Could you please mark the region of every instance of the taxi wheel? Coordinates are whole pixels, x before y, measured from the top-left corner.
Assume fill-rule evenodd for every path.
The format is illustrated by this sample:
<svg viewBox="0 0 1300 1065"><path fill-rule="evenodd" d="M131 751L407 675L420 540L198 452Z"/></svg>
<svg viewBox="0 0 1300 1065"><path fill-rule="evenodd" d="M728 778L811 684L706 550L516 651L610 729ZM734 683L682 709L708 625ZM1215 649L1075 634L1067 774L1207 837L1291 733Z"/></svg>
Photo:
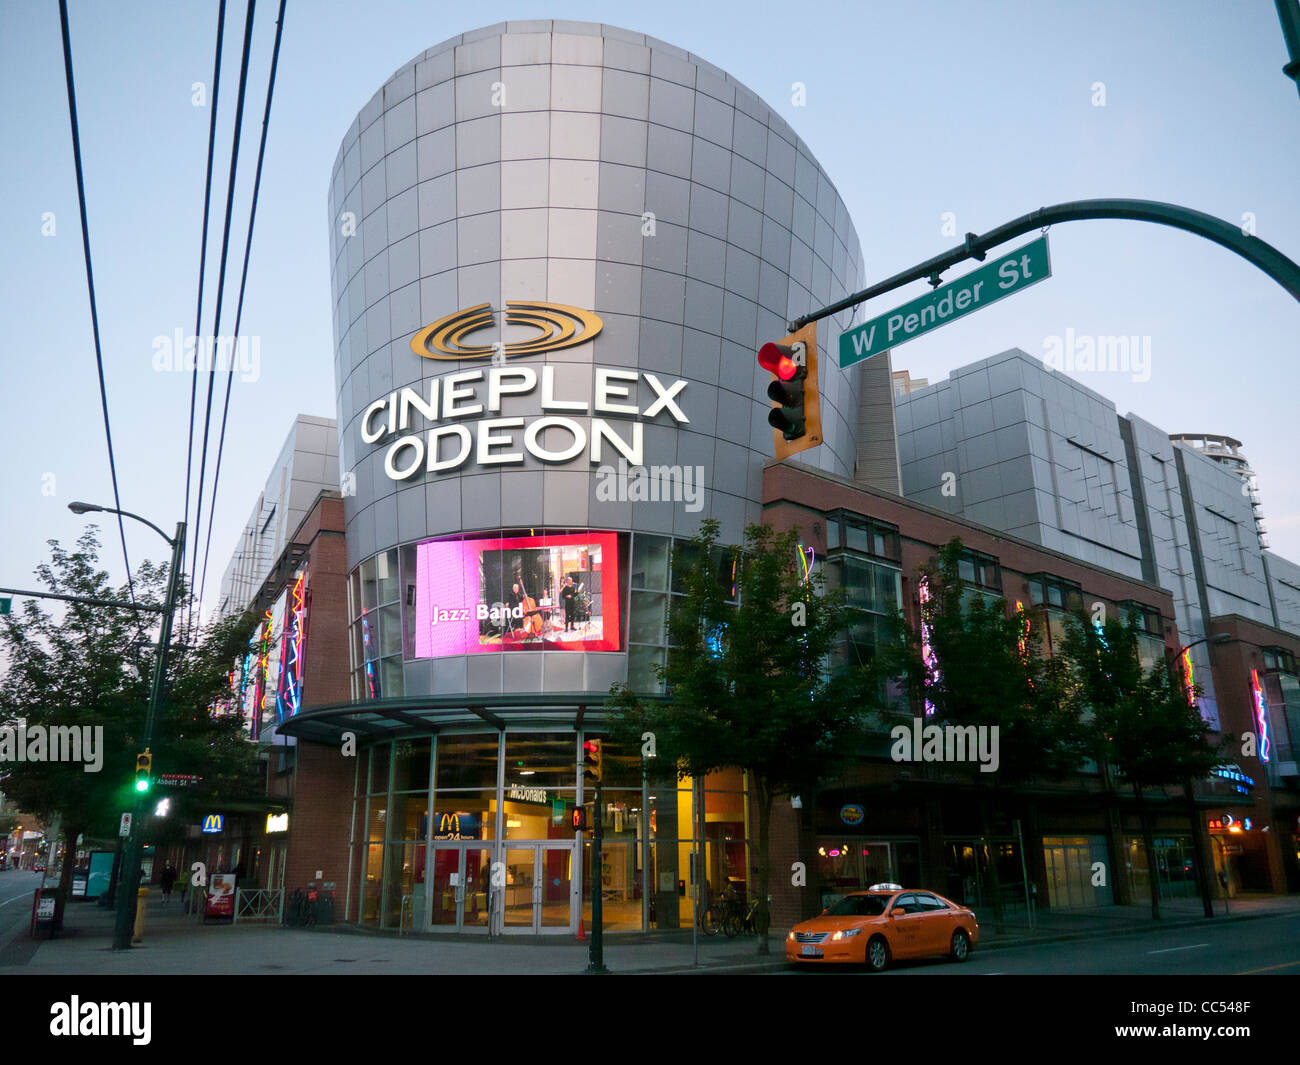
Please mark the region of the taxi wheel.
<svg viewBox="0 0 1300 1065"><path fill-rule="evenodd" d="M868 943L866 949L866 963L869 969L873 972L883 971L889 963L889 951L887 941L881 936L875 936Z"/></svg>
<svg viewBox="0 0 1300 1065"><path fill-rule="evenodd" d="M951 943L950 954L953 960L957 962L963 962L968 959L970 951L970 940L966 933L959 928L953 935Z"/></svg>

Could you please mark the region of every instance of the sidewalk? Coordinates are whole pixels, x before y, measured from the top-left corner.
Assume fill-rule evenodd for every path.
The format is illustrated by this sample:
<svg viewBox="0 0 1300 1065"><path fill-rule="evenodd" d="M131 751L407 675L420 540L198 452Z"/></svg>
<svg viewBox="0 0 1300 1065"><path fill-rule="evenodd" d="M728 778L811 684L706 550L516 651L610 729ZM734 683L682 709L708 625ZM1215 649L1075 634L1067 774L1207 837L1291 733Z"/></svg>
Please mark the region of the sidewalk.
<svg viewBox="0 0 1300 1065"><path fill-rule="evenodd" d="M554 975L583 973L588 963L588 944L569 937L394 936L366 933L345 925L326 932L255 924L203 924L196 915L183 915L178 896L165 905L156 895L148 900L144 944L127 952L111 952L113 913L88 902L68 906L61 938L48 941L15 937L0 953L0 975L41 975L210 974L214 975L337 974L479 975L484 974ZM785 968L782 939L773 935L768 959L757 957L754 937L698 937L699 968L694 968L695 952L688 931L632 936L605 935L604 964L614 973L755 973ZM1011 917L1002 936L993 931L991 914L982 911L978 952L1081 938L1119 936L1155 930L1148 905L1040 913L1032 934L1023 915ZM1300 895L1243 897L1230 901L1226 919L1219 899L1213 921L1242 920L1300 911ZM1162 902L1161 929L1203 923L1202 903L1193 899Z"/></svg>
<svg viewBox="0 0 1300 1065"><path fill-rule="evenodd" d="M1205 923L1203 903L1199 898L1163 899L1160 904L1161 921L1152 921L1149 902L1125 906L1040 911L1036 915L1035 928L1031 930L1023 907L1007 916L1004 934L994 932L991 906L977 910L980 926L979 950L1004 948L1101 936L1118 936ZM1214 899L1214 923L1300 912L1300 895L1272 895L1250 893L1228 900L1226 914L1223 898Z"/></svg>

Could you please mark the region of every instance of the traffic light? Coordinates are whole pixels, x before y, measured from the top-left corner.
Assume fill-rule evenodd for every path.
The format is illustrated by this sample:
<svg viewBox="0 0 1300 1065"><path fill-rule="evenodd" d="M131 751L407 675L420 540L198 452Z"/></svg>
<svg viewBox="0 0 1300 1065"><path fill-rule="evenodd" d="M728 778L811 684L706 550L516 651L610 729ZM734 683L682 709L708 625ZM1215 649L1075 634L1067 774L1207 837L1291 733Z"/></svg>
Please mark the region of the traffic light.
<svg viewBox="0 0 1300 1065"><path fill-rule="evenodd" d="M587 811L585 806L576 806L571 811L571 828L575 831L586 831L588 827Z"/></svg>
<svg viewBox="0 0 1300 1065"><path fill-rule="evenodd" d="M144 793L149 791L151 787L152 756L148 749L143 753L137 755L135 775L135 790L139 793Z"/></svg>
<svg viewBox="0 0 1300 1065"><path fill-rule="evenodd" d="M599 783L602 778L602 740L589 740L584 742L584 781L588 783Z"/></svg>
<svg viewBox="0 0 1300 1065"><path fill-rule="evenodd" d="M770 411L768 419L774 430L773 436L776 459L781 459L821 444L820 398L817 369L816 324L811 323L780 341L765 343L758 352L758 364L774 376L767 390L768 398L779 404Z"/></svg>

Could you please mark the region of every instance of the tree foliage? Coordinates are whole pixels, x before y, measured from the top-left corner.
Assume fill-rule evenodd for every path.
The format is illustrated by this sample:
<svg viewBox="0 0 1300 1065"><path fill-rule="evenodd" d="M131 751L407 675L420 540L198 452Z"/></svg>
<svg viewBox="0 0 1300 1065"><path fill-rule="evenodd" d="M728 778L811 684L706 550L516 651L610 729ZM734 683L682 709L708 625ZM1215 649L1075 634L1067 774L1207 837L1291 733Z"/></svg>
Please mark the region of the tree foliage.
<svg viewBox="0 0 1300 1065"><path fill-rule="evenodd" d="M1066 642L1066 654L1076 669L1081 714L1088 718L1087 739L1090 757L1110 763L1126 780L1142 790L1181 783L1203 776L1223 759L1220 746L1211 741L1207 724L1164 658L1147 670L1142 669L1137 626L1111 619L1100 630L1084 617L1072 619Z"/></svg>
<svg viewBox="0 0 1300 1065"><path fill-rule="evenodd" d="M101 769L87 773L85 760L0 763L0 787L22 808L49 822L61 814L65 828L93 836L114 834L119 813L131 807L134 758L141 750L156 650L158 614L78 603L61 604L57 615L35 599L24 602L22 612L0 619L0 645L8 665L0 686L0 724L15 729L22 720L28 729L61 725L102 730ZM260 778L255 755L242 739L239 719L213 716L210 709L228 687L229 670L239 651L246 651L253 620L240 617L217 623L200 633L192 646L173 645L168 655L167 680L151 743L154 773L193 773L203 777L200 794L213 798L254 793ZM69 552L51 540L51 561L38 567L36 575L44 589L62 594L125 601L129 593L125 587L114 589L98 564L100 542L92 525ZM135 573L134 590L138 604L160 606L167 586L167 566L144 562Z"/></svg>
<svg viewBox="0 0 1300 1065"><path fill-rule="evenodd" d="M902 679L914 707L919 711L928 703L933 710L927 717L933 723L998 728L999 760L997 772L985 774L970 766L980 784L1013 786L1035 778L1058 778L1078 769L1085 753L1070 695L1071 681L1067 664L1044 656L1030 628L1038 622L1027 613L1009 613L1003 598L988 598L968 590L959 573L963 544L955 538L941 550L936 563L923 567L920 574L930 596L921 610L928 634L899 620L902 639L882 657L882 669ZM933 660L927 664L924 648L927 642Z"/></svg>
<svg viewBox="0 0 1300 1065"><path fill-rule="evenodd" d="M823 575L814 572L805 580L798 562L798 530L777 534L768 526L748 526L743 550L718 546L718 522L708 519L685 552L677 552L673 565L691 564L685 579L686 597L676 600L668 621L669 647L666 666L657 669L669 697L663 702L642 701L626 685L616 686L609 720L631 739L648 729L655 732L658 751L676 760L680 776L703 776L726 767L741 767L761 779L774 796L796 793L832 775L861 727L855 679L829 670L826 661L845 624L842 596L825 588Z"/></svg>
<svg viewBox="0 0 1300 1065"><path fill-rule="evenodd" d="M707 519L686 550L674 552L674 572L685 570L685 596L675 601L668 620L669 646L666 665L657 671L668 696L662 701L643 700L626 685L614 686L606 714L615 737L638 741L645 731L654 732L658 756L677 768L678 776L700 778L728 766L747 770L758 815L755 838L759 870L759 898L765 907L769 881L768 832L773 798L801 792L834 775L854 749L862 724L861 677L828 669L828 658L845 625L843 595L826 589L820 572L804 573L797 530L777 534L769 526L749 525L742 549L719 546L717 521ZM767 952L766 937L760 937L759 952Z"/></svg>

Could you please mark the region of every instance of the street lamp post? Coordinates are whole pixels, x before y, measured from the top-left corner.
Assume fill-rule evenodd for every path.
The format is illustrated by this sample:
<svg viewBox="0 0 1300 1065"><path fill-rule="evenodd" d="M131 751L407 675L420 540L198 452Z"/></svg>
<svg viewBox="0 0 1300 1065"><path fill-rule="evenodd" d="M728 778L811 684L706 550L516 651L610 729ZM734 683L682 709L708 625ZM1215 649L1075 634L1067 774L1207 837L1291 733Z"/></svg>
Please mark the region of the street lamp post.
<svg viewBox="0 0 1300 1065"><path fill-rule="evenodd" d="M161 701L166 672L166 661L184 557L186 524L183 520L177 524L175 536L170 538L151 522L135 514L92 504L74 502L68 505L74 513L101 512L114 513L133 518L155 530L172 548L171 565L160 628L160 634L142 740L142 748L147 750L151 747L156 716ZM143 793L135 792L130 829L126 842L117 888L113 950L130 950L135 900L141 862L142 824L146 797Z"/></svg>

